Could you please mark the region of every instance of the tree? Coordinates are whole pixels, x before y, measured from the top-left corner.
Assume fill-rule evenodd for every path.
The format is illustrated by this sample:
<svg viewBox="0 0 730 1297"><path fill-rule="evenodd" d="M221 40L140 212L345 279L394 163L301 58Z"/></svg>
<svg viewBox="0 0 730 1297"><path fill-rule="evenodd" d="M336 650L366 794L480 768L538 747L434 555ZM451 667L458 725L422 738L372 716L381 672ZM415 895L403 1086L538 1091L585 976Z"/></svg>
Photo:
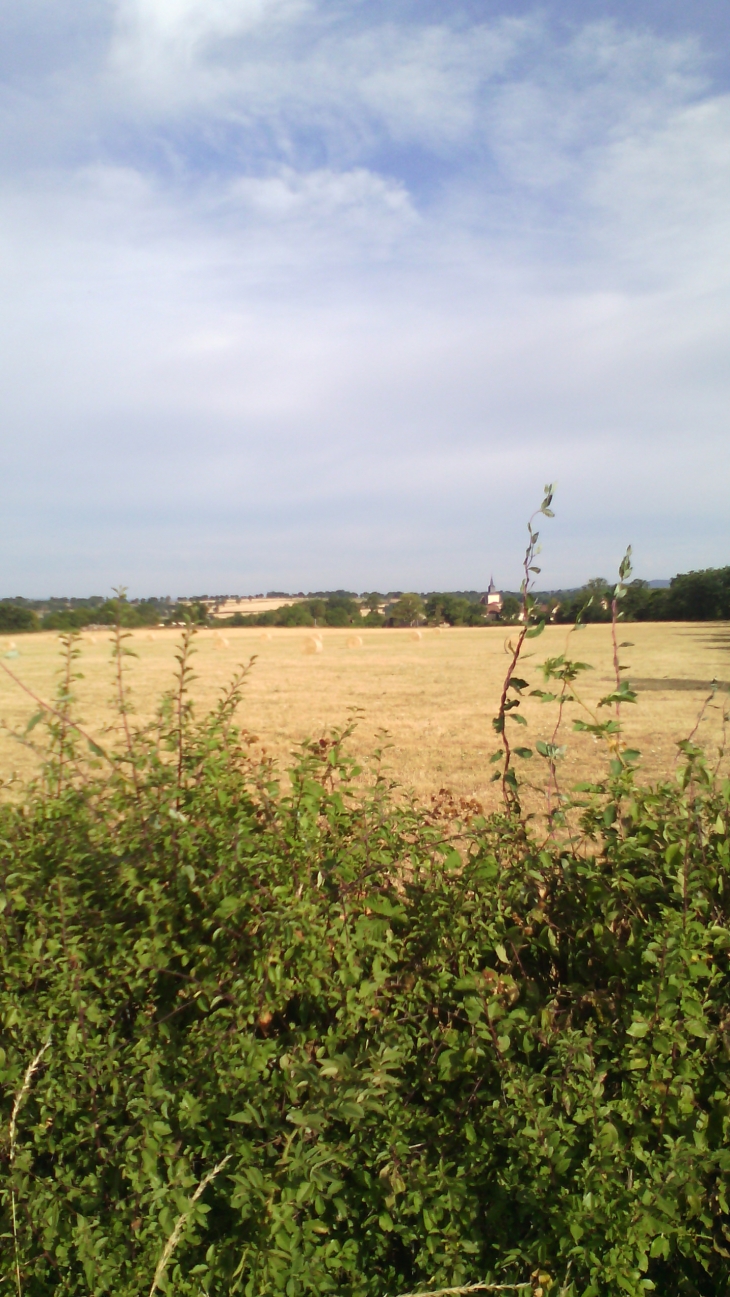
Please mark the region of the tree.
<svg viewBox="0 0 730 1297"><path fill-rule="evenodd" d="M501 615L504 620L511 620L517 617L520 611L521 607L520 601L516 596L508 594L503 597L502 604Z"/></svg>
<svg viewBox="0 0 730 1297"><path fill-rule="evenodd" d="M307 600L307 605L309 610L316 623L324 620L326 613L327 606L325 600L321 598Z"/></svg>
<svg viewBox="0 0 730 1297"><path fill-rule="evenodd" d="M396 625L416 626L425 614L425 607L424 602L418 594L412 592L403 594L390 609L390 623Z"/></svg>
<svg viewBox="0 0 730 1297"><path fill-rule="evenodd" d="M30 609L24 607L9 601L0 601L0 632L24 632L38 629L38 620L34 612Z"/></svg>
<svg viewBox="0 0 730 1297"><path fill-rule="evenodd" d="M717 569L708 569L679 574L672 579L667 602L668 615L679 620L704 620L720 618L726 619L730 618L730 566Z"/></svg>
<svg viewBox="0 0 730 1297"><path fill-rule="evenodd" d="M438 624L444 621L450 625L480 624L482 620L482 607L465 598L450 594L431 594L425 603L425 613L429 621ZM474 612L476 608L476 619L474 619Z"/></svg>
<svg viewBox="0 0 730 1297"><path fill-rule="evenodd" d="M325 614L325 622L327 626L342 627L350 625L354 622L360 622L360 610L358 605L350 596L334 595L327 599Z"/></svg>
<svg viewBox="0 0 730 1297"><path fill-rule="evenodd" d="M277 610L276 623L281 626L287 626L291 627L302 626L311 626L313 623L313 618L310 610L307 604L302 602L286 605Z"/></svg>

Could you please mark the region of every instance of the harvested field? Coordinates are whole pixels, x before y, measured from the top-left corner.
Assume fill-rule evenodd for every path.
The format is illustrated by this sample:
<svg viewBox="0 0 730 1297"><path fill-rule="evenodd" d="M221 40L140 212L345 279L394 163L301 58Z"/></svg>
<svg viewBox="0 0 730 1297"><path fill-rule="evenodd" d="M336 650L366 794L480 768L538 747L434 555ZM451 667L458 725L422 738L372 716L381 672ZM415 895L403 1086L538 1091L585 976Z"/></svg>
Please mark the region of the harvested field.
<svg viewBox="0 0 730 1297"><path fill-rule="evenodd" d="M357 653L348 646L351 630L322 629L322 651L313 651L303 630L279 629L263 636L260 629L226 629L226 634L205 630L196 637L194 697L202 707L211 704L238 664L254 654L259 658L247 685L240 720L277 758L284 759L298 741L346 721L350 707L363 709L354 749L364 755L379 743L378 732L388 730L387 766L401 784L426 799L443 788L493 807L498 799L488 760L497 745L490 721L497 707L506 664L504 627L481 629L424 630L419 640L407 630L362 629ZM674 771L676 741L690 734L713 679L730 682L730 626L726 624L632 624L621 628L621 638L634 642L620 654L639 690L638 704L623 708L627 739L642 752L643 776L650 781ZM131 659L128 679L138 720L149 719L162 692L171 686L178 630L136 631L127 642L138 656ZM113 678L108 635L98 631L81 639L78 719L103 743L105 726L113 722ZM57 682L59 639L55 633L41 633L0 641L0 659L41 697L50 701ZM0 672L0 779L32 774L38 758L12 734L22 732L36 706L5 674ZM612 686L610 627L590 626L570 639L569 655L593 664L578 686L591 706ZM591 736L570 733L570 720L562 732L570 747L561 768L565 785L600 774L601 749ZM519 673L535 687L542 683L538 667L545 657L565 651L566 628L550 627L530 647ZM555 709L531 698L522 705L530 727L519 727L518 742L533 746L536 738L550 739ZM704 714L697 737L716 749L722 731L722 711L730 699L722 688ZM543 772L542 760L520 764L538 782Z"/></svg>

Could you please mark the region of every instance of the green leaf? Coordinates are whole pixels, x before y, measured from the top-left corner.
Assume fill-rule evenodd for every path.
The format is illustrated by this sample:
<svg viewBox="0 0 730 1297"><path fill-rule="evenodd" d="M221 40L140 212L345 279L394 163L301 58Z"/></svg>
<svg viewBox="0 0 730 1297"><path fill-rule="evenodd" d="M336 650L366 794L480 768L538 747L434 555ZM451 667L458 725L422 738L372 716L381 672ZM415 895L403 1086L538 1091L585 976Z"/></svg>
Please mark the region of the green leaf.
<svg viewBox="0 0 730 1297"><path fill-rule="evenodd" d="M546 625L545 621L541 621L538 625L527 630L525 638L530 639L536 638L542 634Z"/></svg>
<svg viewBox="0 0 730 1297"><path fill-rule="evenodd" d="M649 1026L646 1022L638 1021L634 1021L627 1029L627 1034L632 1037L639 1038L646 1036L649 1030Z"/></svg>

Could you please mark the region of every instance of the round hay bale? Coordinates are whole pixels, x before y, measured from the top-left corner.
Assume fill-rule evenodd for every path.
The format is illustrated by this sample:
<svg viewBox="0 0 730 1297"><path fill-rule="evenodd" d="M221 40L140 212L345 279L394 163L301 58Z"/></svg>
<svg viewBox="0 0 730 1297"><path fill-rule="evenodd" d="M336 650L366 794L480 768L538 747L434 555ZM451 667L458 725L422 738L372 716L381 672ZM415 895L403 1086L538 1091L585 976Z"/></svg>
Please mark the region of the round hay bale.
<svg viewBox="0 0 730 1297"><path fill-rule="evenodd" d="M153 642L157 639L154 633L148 633L145 638L149 642Z"/></svg>
<svg viewBox="0 0 730 1297"><path fill-rule="evenodd" d="M303 647L303 651L305 654L312 655L320 653L323 651L323 644L322 639L312 634L305 639Z"/></svg>
<svg viewBox="0 0 730 1297"><path fill-rule="evenodd" d="M269 642L273 640L273 635L270 631L266 631L261 634L260 639L265 642Z"/></svg>
<svg viewBox="0 0 730 1297"><path fill-rule="evenodd" d="M410 637L412 640L421 641L423 638L423 632L416 629L410 630Z"/></svg>
<svg viewBox="0 0 730 1297"><path fill-rule="evenodd" d="M218 631L216 631L213 637L213 647L217 649L228 647L229 643L228 639Z"/></svg>
<svg viewBox="0 0 730 1297"><path fill-rule="evenodd" d="M347 637L346 645L348 649L356 649L363 646L363 638L359 635L351 635Z"/></svg>

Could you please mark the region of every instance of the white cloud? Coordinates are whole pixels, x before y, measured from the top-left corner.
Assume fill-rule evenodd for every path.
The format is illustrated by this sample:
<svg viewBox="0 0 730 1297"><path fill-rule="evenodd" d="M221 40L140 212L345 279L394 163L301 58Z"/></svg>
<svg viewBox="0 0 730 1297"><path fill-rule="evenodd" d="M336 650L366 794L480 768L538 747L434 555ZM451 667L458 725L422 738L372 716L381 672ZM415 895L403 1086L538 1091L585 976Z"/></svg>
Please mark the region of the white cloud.
<svg viewBox="0 0 730 1297"><path fill-rule="evenodd" d="M110 92L123 95L130 107L162 121L204 108L216 118L267 127L280 147L299 130L312 129L325 134L331 148L353 149L382 131L394 142L420 142L437 149L469 138L476 125L482 88L503 74L523 47L536 37L534 21L505 19L460 30L446 24L379 23L357 32L336 19L328 5L286 0L219 0L218 5L189 0L184 5L160 0L122 0L109 53Z"/></svg>
<svg viewBox="0 0 730 1297"><path fill-rule="evenodd" d="M304 16L310 8L308 0L117 0L115 31L110 56L118 68L134 79L157 75L157 71L187 75L198 64L222 54L225 44L253 34L271 33Z"/></svg>
<svg viewBox="0 0 730 1297"><path fill-rule="evenodd" d="M398 233L418 219L404 184L378 175L363 167L338 172L328 168L318 169L302 174L289 167L282 167L275 174L264 177L241 177L230 184L219 200L222 207L250 214L253 218L279 224L327 227L326 237L330 248L335 226L344 226L350 236L364 238L369 246L376 246L384 232Z"/></svg>
<svg viewBox="0 0 730 1297"><path fill-rule="evenodd" d="M470 139L478 128L480 99L485 87L502 76L534 34L534 23L522 20L502 20L489 25L477 25L467 31L454 30L444 25L433 25L416 32L390 25L358 38L342 41L340 49L327 48L326 59L331 80L333 68L343 67L342 89L347 85L368 112L384 126L392 140L399 142L419 141L439 150Z"/></svg>
<svg viewBox="0 0 730 1297"><path fill-rule="evenodd" d="M724 94L671 112L662 122L628 136L610 147L588 188L588 196L602 213L604 230L616 260L630 263L650 281L716 289L728 283L730 268L726 250L730 244L730 97Z"/></svg>
<svg viewBox="0 0 730 1297"><path fill-rule="evenodd" d="M603 24L559 40L539 18L474 25L347 23L329 5L129 1L96 71L68 110L69 78L43 90L43 112L57 108L66 142L51 166L8 168L0 195L0 278L5 310L0 366L6 398L5 480L11 484L1 524L17 588L51 567L43 545L75 565L77 589L126 575L151 590L186 557L192 585L326 585L478 584L485 553L510 581L524 513L546 478L562 478L561 512L570 544L555 540L555 583L609 567L608 557L631 538L657 577L685 563L723 561L728 478L725 421L730 382L727 275L730 103L701 85L697 48ZM9 111L23 129L31 111L15 98ZM243 551L269 556L241 568Z"/></svg>

